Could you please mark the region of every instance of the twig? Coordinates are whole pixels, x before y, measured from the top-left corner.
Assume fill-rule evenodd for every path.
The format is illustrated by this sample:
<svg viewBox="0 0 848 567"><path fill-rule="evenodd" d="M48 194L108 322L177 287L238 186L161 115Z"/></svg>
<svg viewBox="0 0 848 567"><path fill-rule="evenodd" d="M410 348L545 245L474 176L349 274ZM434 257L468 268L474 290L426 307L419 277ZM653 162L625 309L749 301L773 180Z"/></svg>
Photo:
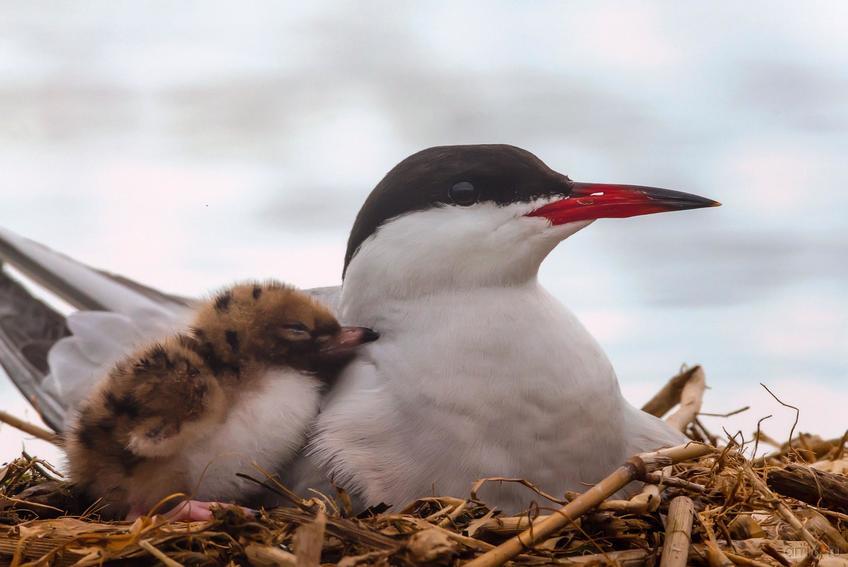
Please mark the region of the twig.
<svg viewBox="0 0 848 567"><path fill-rule="evenodd" d="M741 565L745 567L773 567L771 564L755 560L750 558L726 551L725 550L724 554L733 564L737 565Z"/></svg>
<svg viewBox="0 0 848 567"><path fill-rule="evenodd" d="M744 406L744 407L737 409L727 413L722 414L705 412L699 412L698 415L703 416L715 417L724 418L730 417L744 412L749 410L751 406Z"/></svg>
<svg viewBox="0 0 848 567"><path fill-rule="evenodd" d="M766 541L761 548L763 552L771 557L780 564L786 567L791 567L792 563L787 559L770 543Z"/></svg>
<svg viewBox="0 0 848 567"><path fill-rule="evenodd" d="M558 498L543 491L534 484L525 479L508 477L488 477L477 480L473 483L469 497L473 500L478 500L478 493L484 484L492 482L499 482L516 483L526 487L533 492L552 502L562 505L566 504L565 500Z"/></svg>
<svg viewBox="0 0 848 567"><path fill-rule="evenodd" d="M788 507L777 497L760 477L756 474L747 462L743 467L744 473L756 490L760 492L766 502L776 510L785 521L793 527L802 538L811 548L815 552L823 549L822 545L804 526Z"/></svg>
<svg viewBox="0 0 848 567"><path fill-rule="evenodd" d="M0 410L0 421L37 438L48 442L63 448L63 441L62 437L51 431L26 421L4 411Z"/></svg>
<svg viewBox="0 0 848 567"><path fill-rule="evenodd" d="M648 473L642 480L645 482L655 484L660 484L671 487L684 489L699 493L703 493L707 491L704 485L688 481L677 477L665 476L659 473Z"/></svg>
<svg viewBox="0 0 848 567"><path fill-rule="evenodd" d="M305 567L318 567L320 564L321 554L323 546L327 520L326 516L323 510L319 509L313 521L301 524L296 530L293 544L297 561L297 565Z"/></svg>
<svg viewBox="0 0 848 567"><path fill-rule="evenodd" d="M713 434L708 430L697 416L693 420L691 426L696 429L700 431L700 434L714 446L718 446L718 437Z"/></svg>
<svg viewBox="0 0 848 567"><path fill-rule="evenodd" d="M663 546L660 567L683 567L687 564L693 520L694 504L692 500L685 496L680 496L673 499L669 507L665 541Z"/></svg>
<svg viewBox="0 0 848 567"><path fill-rule="evenodd" d="M677 411L665 419L666 423L678 430L682 432L686 430L686 428L696 417L701 408L706 387L705 375L701 367L698 366L694 368L682 389L680 397L680 406Z"/></svg>
<svg viewBox="0 0 848 567"><path fill-rule="evenodd" d="M837 461L842 459L844 452L845 446L848 441L848 430L846 430L839 442L837 446L837 450L832 459L833 461Z"/></svg>
<svg viewBox="0 0 848 567"><path fill-rule="evenodd" d="M797 426L799 420L800 414L800 410L795 406L793 406L784 402L779 398L764 384L760 383L761 386L780 404L785 407L793 409L795 412L795 419L792 427L790 431L789 440L789 446L791 450L791 443L794 436L794 432Z"/></svg>
<svg viewBox="0 0 848 567"><path fill-rule="evenodd" d="M751 458L756 458L756 454L758 450L760 440L766 437L761 430L761 426L762 422L774 416L771 414L766 416L759 419L757 423L757 429L755 435L755 441L753 453ZM771 441L769 439L767 442Z"/></svg>
<svg viewBox="0 0 848 567"><path fill-rule="evenodd" d="M138 543L139 547L144 549L167 567L183 567L183 565L167 556L166 554L157 548L148 540L140 540Z"/></svg>
<svg viewBox="0 0 848 567"><path fill-rule="evenodd" d="M707 536L707 541L705 542L706 556L710 567L731 567L733 564L724 552L720 547L716 539L714 531L712 528L711 521L707 521L704 517L706 513L699 513L698 518Z"/></svg>
<svg viewBox="0 0 848 567"><path fill-rule="evenodd" d="M63 515L66 511L49 505L31 501L7 496L3 494L0 494L0 502L8 502L12 504L18 504L40 508L56 512Z"/></svg>
<svg viewBox="0 0 848 567"><path fill-rule="evenodd" d="M658 509L661 502L661 494L662 490L666 485L660 481L656 483L646 483L642 488L640 492L628 500L607 500L603 502L598 506L598 510L607 511L613 511L622 513L639 515L654 512ZM661 478L670 477L672 471L670 466L663 468L660 473L649 473Z"/></svg>
<svg viewBox="0 0 848 567"><path fill-rule="evenodd" d="M822 506L836 512L848 513L848 480L844 475L831 473L798 464L789 464L782 468L776 468L768 471L767 485L773 490L781 494L815 506Z"/></svg>
<svg viewBox="0 0 848 567"><path fill-rule="evenodd" d="M446 527L454 523L465 511L468 506L468 501L464 501L460 504L455 506L451 512L438 523L438 527Z"/></svg>
<svg viewBox="0 0 848 567"><path fill-rule="evenodd" d="M656 394L647 403L643 405L642 410L657 417L661 417L679 403L683 389L693 373L701 367L697 365L691 368L685 368L679 373L670 379L662 389Z"/></svg>
<svg viewBox="0 0 848 567"><path fill-rule="evenodd" d="M705 445L692 443L641 455L631 459L607 477L544 520L535 524L530 528L467 564L468 567L491 567L501 565L575 520L629 483L642 477L646 474L673 463L701 457L713 452L715 448Z"/></svg>

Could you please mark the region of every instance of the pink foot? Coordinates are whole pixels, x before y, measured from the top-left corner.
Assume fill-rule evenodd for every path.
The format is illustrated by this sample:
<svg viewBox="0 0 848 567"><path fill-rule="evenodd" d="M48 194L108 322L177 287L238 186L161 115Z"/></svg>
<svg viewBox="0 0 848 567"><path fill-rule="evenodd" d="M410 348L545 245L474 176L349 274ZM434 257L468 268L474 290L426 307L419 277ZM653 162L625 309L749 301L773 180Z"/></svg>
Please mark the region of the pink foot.
<svg viewBox="0 0 848 567"><path fill-rule="evenodd" d="M213 519L210 506L219 504L212 502L206 502L193 500L189 500L180 503L164 515L171 521L184 521L188 522L195 521L208 521Z"/></svg>
<svg viewBox="0 0 848 567"><path fill-rule="evenodd" d="M213 519L212 508L234 507L239 509L244 513L248 515L253 515L257 512L249 508L217 502L209 502L193 500L189 500L179 504L165 515L168 519L174 521L184 521L188 522L197 521L209 521Z"/></svg>
<svg viewBox="0 0 848 567"><path fill-rule="evenodd" d="M171 510L162 515L170 521L182 521L186 522L201 521L209 521L213 519L212 508L234 507L239 509L247 515L254 515L258 512L249 508L217 502L210 502L194 500L188 500L179 503ZM125 519L128 521L133 521L143 515L147 515L148 511L134 506L127 515Z"/></svg>

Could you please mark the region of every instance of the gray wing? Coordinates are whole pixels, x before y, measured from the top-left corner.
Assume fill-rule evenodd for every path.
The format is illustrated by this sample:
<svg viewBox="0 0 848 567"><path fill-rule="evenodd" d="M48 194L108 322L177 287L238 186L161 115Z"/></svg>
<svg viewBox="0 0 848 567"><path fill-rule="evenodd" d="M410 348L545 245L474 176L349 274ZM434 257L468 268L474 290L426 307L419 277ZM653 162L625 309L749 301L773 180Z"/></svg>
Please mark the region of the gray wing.
<svg viewBox="0 0 848 567"><path fill-rule="evenodd" d="M0 271L0 363L18 388L54 430L62 431L76 406L114 363L149 341L174 332L188 323L195 300L165 293L124 277L90 267L0 227L0 259L18 270L39 286L62 298L78 310L66 317L36 298L7 271ZM341 287L324 287L307 290L336 311Z"/></svg>
<svg viewBox="0 0 848 567"><path fill-rule="evenodd" d="M0 260L15 268L36 284L66 301L79 310L66 317L35 297L4 268L0 274L0 362L13 382L53 429L61 431L71 411L112 364L144 342L172 331L183 324L192 307L192 300L161 292L129 279L92 268L0 227Z"/></svg>
<svg viewBox="0 0 848 567"><path fill-rule="evenodd" d="M47 424L55 430L60 430L64 417L64 409L54 398L44 395L43 380L49 372L47 357L48 351L57 341L70 334L63 316L30 294L25 288L6 273L0 264L0 362L7 373L26 399L32 403Z"/></svg>

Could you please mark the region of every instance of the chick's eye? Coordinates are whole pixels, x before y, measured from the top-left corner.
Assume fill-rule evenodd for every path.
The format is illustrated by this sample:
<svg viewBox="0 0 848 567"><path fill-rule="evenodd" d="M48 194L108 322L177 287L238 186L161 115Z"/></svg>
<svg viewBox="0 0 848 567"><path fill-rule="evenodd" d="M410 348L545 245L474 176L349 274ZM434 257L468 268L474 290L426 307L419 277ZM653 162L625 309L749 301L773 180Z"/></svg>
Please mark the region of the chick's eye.
<svg viewBox="0 0 848 567"><path fill-rule="evenodd" d="M468 206L477 202L479 197L478 192L474 185L466 181L465 181L454 184L449 192L449 196L454 203L461 206Z"/></svg>
<svg viewBox="0 0 848 567"><path fill-rule="evenodd" d="M311 335L306 325L299 323L291 323L283 325L281 335L283 339L290 341L303 341L311 339Z"/></svg>

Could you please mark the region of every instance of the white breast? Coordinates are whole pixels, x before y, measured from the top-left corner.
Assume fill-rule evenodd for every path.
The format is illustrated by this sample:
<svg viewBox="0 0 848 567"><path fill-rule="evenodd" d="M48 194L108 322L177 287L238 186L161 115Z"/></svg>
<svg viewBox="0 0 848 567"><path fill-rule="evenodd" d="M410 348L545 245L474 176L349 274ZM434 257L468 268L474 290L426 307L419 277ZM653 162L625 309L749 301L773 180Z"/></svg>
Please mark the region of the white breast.
<svg viewBox="0 0 848 567"><path fill-rule="evenodd" d="M184 472L191 483L198 487L192 496L204 500L223 500L240 499L257 489L256 485L236 476L236 472L244 472L255 478L264 478L251 463L255 462L268 471L274 472L287 463L302 446L318 411L320 382L314 377L286 369L269 371L259 389L242 394L234 403L224 423L206 439L190 448L183 457Z"/></svg>
<svg viewBox="0 0 848 567"><path fill-rule="evenodd" d="M466 496L474 480L488 476L514 476L528 479L555 493L580 488L582 482L595 482L621 461L624 450L624 405L612 367L600 347L575 318L533 280L524 285L450 292L401 301L383 300L378 309L350 310L345 317L378 328L382 335L346 373L319 419L315 452L335 476L362 494L368 505L382 501L400 505L413 498L433 493ZM530 493L504 486L484 494L488 502L509 509L522 508L530 499Z"/></svg>

